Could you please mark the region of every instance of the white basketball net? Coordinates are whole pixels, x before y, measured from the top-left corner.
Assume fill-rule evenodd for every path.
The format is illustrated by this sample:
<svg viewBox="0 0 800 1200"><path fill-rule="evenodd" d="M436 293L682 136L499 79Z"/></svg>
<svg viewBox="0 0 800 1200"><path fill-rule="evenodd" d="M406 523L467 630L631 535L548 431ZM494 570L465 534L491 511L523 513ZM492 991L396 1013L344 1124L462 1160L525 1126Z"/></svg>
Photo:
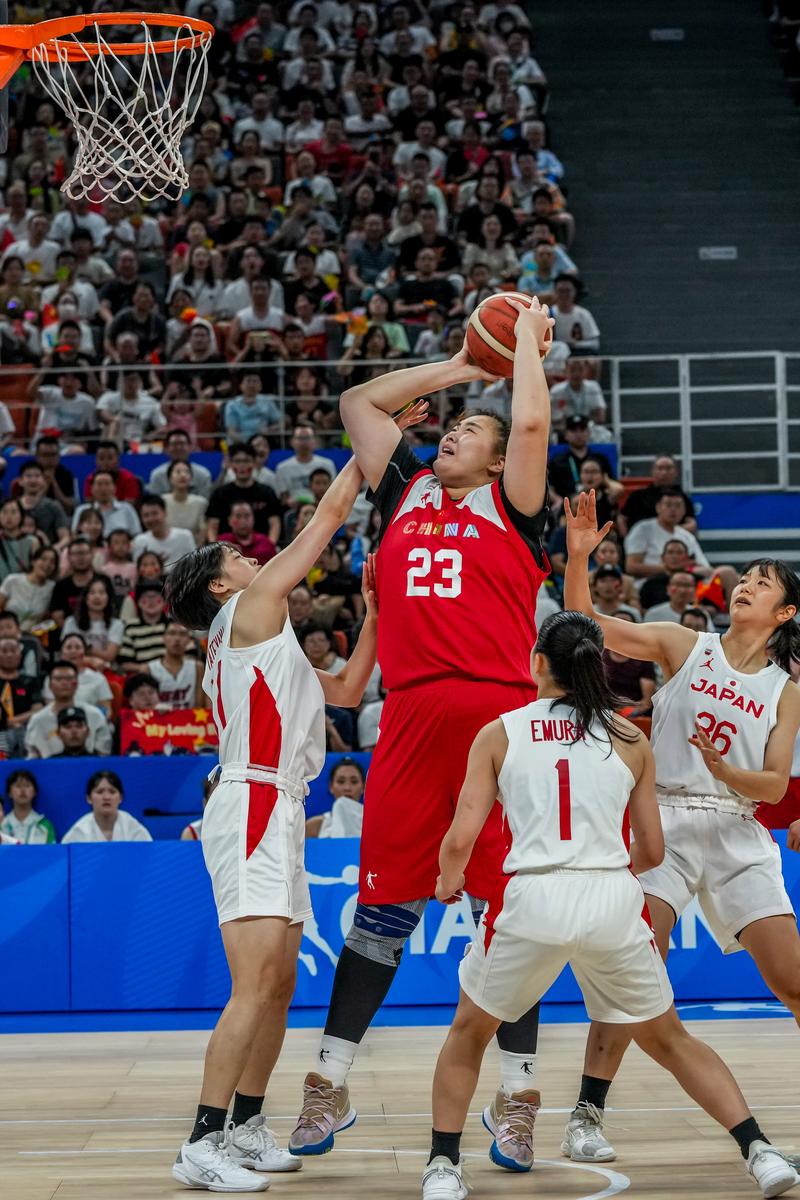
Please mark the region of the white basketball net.
<svg viewBox="0 0 800 1200"><path fill-rule="evenodd" d="M171 53L157 53L149 24L142 22L142 56L118 56L96 25L93 30L99 52L95 55L81 49L78 61L70 61L66 47L85 46L75 35L66 35L48 43L48 50L57 52L57 61L50 61L42 45L31 50L31 60L38 80L73 123L78 149L72 171L60 189L69 197L112 198L125 201L137 196L148 201L165 194L177 200L188 187L188 177L181 153L181 141L202 100L208 75L207 55L212 37L184 25L174 30L175 40L191 38L192 43Z"/></svg>

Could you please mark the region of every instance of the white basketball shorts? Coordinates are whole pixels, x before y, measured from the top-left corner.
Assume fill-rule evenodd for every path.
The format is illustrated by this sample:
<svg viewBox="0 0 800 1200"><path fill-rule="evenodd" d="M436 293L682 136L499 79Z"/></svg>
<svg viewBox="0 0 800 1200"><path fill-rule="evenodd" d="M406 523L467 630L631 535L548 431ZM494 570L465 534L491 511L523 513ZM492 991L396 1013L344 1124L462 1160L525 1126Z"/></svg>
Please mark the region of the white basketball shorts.
<svg viewBox="0 0 800 1200"><path fill-rule="evenodd" d="M515 1022L548 991L566 964L570 964L583 995L588 1015L594 1020L612 1023L642 1022L661 1016L673 1003L672 989L644 912L644 895L636 878L626 868L606 871L557 871L540 874L519 874L509 879L498 915L494 919L489 905L472 944L460 966L460 987L477 1006L502 1021Z"/></svg>
<svg viewBox="0 0 800 1200"><path fill-rule="evenodd" d="M755 920L777 915L793 915L793 908L784 886L779 848L767 830L752 816L711 808L659 805L666 849L663 864L639 876L644 892L662 900L672 908L677 919L695 895L714 935L725 954L743 949L736 939L739 933Z"/></svg>
<svg viewBox="0 0 800 1200"><path fill-rule="evenodd" d="M204 812L201 839L206 866L211 877L219 924L246 917L270 916L287 917L293 925L313 916L304 860L305 830L305 805L272 784L223 779L214 790Z"/></svg>

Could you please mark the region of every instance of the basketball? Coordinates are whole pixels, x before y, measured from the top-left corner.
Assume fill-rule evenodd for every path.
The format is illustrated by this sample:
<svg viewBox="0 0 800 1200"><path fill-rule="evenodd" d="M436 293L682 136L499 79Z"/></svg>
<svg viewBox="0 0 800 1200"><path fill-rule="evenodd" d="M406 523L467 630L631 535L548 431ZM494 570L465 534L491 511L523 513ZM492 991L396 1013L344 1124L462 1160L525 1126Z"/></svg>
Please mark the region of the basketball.
<svg viewBox="0 0 800 1200"><path fill-rule="evenodd" d="M506 301L510 298L530 306L533 298L529 295L517 292L501 292L486 298L478 305L470 316L467 328L467 347L473 362L481 368L495 375L509 377L513 374L514 356L516 344L515 328L518 311ZM548 330L548 343L552 342L552 333Z"/></svg>

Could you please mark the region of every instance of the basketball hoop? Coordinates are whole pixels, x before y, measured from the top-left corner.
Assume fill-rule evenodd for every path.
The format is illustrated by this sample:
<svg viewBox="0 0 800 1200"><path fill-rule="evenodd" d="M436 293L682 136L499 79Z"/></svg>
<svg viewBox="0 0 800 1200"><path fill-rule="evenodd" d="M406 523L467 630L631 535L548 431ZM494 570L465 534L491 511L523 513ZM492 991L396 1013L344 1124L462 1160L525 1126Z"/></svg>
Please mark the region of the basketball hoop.
<svg viewBox="0 0 800 1200"><path fill-rule="evenodd" d="M172 14L121 12L59 18L27 26L0 26L0 89L24 60L31 62L38 81L71 121L78 144L73 170L60 188L67 196L127 200L137 196L148 201L164 195L177 201L188 186L188 177L181 153L181 142L201 103L208 75L207 56L214 30L206 21ZM108 42L102 26L134 26L140 41ZM152 30L172 31L170 37L155 39Z"/></svg>

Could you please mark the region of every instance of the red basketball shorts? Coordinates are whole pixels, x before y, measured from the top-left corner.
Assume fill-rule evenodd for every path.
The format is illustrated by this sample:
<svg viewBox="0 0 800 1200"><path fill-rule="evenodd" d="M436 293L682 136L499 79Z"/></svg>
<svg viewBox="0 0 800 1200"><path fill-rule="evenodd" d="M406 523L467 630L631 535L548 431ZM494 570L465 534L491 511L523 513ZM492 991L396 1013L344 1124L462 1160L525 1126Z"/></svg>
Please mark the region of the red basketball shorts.
<svg viewBox="0 0 800 1200"><path fill-rule="evenodd" d="M521 707L536 698L536 687L453 681L388 693L381 716L380 731L367 778L362 832L359 900L368 904L396 903L434 896L440 844L451 823L465 775L469 751L479 730L502 713ZM507 851L508 832L503 824L501 806L496 803L475 846L466 874L466 888L471 895L486 900L494 893Z"/></svg>

